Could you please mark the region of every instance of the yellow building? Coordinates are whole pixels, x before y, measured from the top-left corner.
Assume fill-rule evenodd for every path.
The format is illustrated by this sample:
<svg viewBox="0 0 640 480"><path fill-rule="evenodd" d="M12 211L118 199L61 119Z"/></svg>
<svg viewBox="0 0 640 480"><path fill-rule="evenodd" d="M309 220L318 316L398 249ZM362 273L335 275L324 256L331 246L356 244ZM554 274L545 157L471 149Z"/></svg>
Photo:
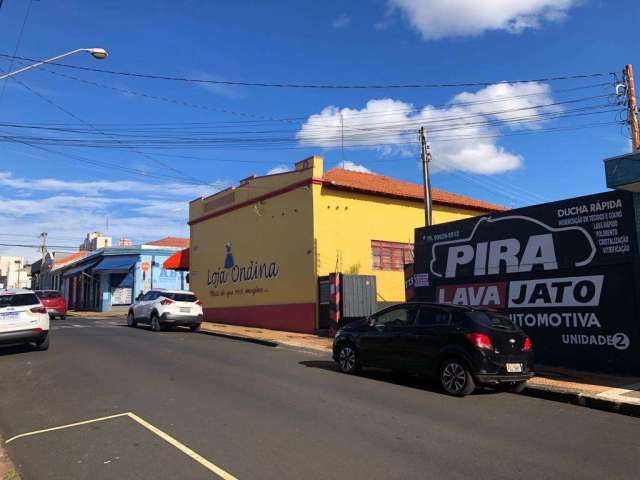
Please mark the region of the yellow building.
<svg viewBox="0 0 640 480"><path fill-rule="evenodd" d="M404 263L412 263L414 229L424 224L422 186L375 174L355 172L337 168L324 172L322 157L313 156L296 164L292 172L243 179L240 185L191 202L189 212L191 239L190 264L190 286L203 302L206 320L211 321L301 332L313 332L326 325L326 319L319 318L319 278L334 272L376 276L377 296L380 302L404 301ZM503 209L499 206L435 189L432 194L434 223L451 221Z"/></svg>

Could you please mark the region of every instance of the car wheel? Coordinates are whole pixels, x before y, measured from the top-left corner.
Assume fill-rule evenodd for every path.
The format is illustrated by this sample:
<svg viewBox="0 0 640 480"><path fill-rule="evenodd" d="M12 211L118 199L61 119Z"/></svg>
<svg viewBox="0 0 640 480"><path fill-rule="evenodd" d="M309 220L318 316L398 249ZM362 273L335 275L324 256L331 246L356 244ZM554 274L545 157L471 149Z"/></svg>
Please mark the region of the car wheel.
<svg viewBox="0 0 640 480"><path fill-rule="evenodd" d="M190 325L189 328L191 332L196 332L200 331L201 324L197 324L195 325Z"/></svg>
<svg viewBox="0 0 640 480"><path fill-rule="evenodd" d="M132 311L130 311L127 316L127 326L133 328L137 326L137 323L135 319L134 315Z"/></svg>
<svg viewBox="0 0 640 480"><path fill-rule="evenodd" d="M158 332L162 330L162 326L159 319L158 315L154 312L151 317L151 330L155 332Z"/></svg>
<svg viewBox="0 0 640 480"><path fill-rule="evenodd" d="M66 316L64 315L60 315L59 319L62 321L66 320Z"/></svg>
<svg viewBox="0 0 640 480"><path fill-rule="evenodd" d="M505 384L501 384L500 387L503 390L512 393L521 393L523 392L527 385L527 381L520 381L518 382L509 383Z"/></svg>
<svg viewBox="0 0 640 480"><path fill-rule="evenodd" d="M38 350L43 351L45 351L49 349L49 335L48 332L44 339L37 342L36 341L36 346Z"/></svg>
<svg viewBox="0 0 640 480"><path fill-rule="evenodd" d="M467 367L458 359L452 358L445 361L442 365L440 371L440 382L441 386L446 393L450 395L462 397L471 394L475 388L475 383Z"/></svg>
<svg viewBox="0 0 640 480"><path fill-rule="evenodd" d="M337 359L338 366L341 372L349 374L354 374L358 372L360 368L359 357L356 348L350 343L344 343L340 348L338 354L338 361Z"/></svg>

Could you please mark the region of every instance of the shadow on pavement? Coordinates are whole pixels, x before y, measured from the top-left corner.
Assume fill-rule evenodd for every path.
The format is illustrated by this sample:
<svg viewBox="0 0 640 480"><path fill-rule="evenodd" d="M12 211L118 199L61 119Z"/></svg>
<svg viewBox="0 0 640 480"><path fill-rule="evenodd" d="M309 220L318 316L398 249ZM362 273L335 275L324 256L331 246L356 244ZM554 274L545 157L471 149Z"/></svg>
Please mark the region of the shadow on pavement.
<svg viewBox="0 0 640 480"><path fill-rule="evenodd" d="M436 382L430 378L398 372L374 369L364 369L356 376L373 380L435 393L445 395ZM298 363L311 368L317 368L343 375L338 369L334 361L302 361ZM473 394L474 396L500 393L499 391L492 389L477 388Z"/></svg>
<svg viewBox="0 0 640 480"><path fill-rule="evenodd" d="M34 345L28 344L16 344L14 345L1 346L0 351L0 357L4 356L17 354L31 352L35 352L39 351Z"/></svg>

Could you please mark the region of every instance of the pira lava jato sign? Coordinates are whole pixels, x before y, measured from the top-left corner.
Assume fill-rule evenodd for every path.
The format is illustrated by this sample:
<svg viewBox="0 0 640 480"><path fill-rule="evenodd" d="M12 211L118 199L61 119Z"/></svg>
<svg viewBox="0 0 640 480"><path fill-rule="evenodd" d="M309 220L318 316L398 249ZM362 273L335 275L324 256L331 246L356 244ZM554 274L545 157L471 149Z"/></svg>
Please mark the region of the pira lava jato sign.
<svg viewBox="0 0 640 480"><path fill-rule="evenodd" d="M530 335L534 342L537 359L542 363L595 370L640 373L640 321L638 309L638 249L632 193L614 191L512 210L465 220L416 229L413 292L416 298L446 303L487 307L504 312Z"/></svg>

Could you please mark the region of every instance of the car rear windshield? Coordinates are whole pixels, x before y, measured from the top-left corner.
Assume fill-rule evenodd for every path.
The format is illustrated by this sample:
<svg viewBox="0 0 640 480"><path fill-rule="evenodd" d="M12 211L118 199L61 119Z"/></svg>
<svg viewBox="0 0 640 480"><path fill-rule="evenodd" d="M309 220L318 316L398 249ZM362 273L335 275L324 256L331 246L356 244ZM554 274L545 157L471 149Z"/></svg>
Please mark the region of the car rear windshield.
<svg viewBox="0 0 640 480"><path fill-rule="evenodd" d="M32 293L26 293L24 294L16 294L0 295L0 308L7 307L12 307L25 306L32 305L40 303L36 295Z"/></svg>
<svg viewBox="0 0 640 480"><path fill-rule="evenodd" d="M506 316L489 312L477 311L473 311L466 314L473 322L482 326L494 329L510 331L516 330L515 325Z"/></svg>
<svg viewBox="0 0 640 480"><path fill-rule="evenodd" d="M38 291L36 293L39 298L50 299L62 297L60 293L56 291Z"/></svg>
<svg viewBox="0 0 640 480"><path fill-rule="evenodd" d="M197 297L193 294L183 293L163 293L162 296L166 297L178 302L195 302L197 301Z"/></svg>

